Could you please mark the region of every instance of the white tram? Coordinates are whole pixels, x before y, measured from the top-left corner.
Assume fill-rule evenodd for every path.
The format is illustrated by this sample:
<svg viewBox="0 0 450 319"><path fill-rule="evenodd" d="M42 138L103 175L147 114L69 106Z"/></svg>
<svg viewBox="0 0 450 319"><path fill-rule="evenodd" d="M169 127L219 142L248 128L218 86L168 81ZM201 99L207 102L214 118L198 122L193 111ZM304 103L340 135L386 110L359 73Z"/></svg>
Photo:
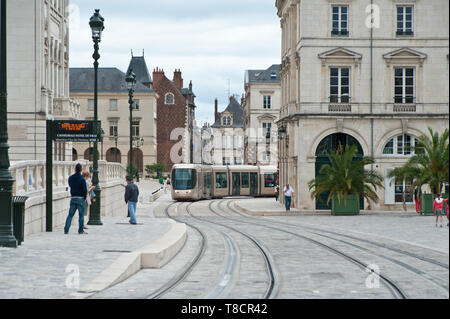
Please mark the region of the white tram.
<svg viewBox="0 0 450 319"><path fill-rule="evenodd" d="M175 200L195 200L217 198L232 196L275 196L275 188L277 180L277 168L274 166L256 166L242 165L228 166L210 165L188 164L177 164L173 166L171 177L172 191L172 198Z"/></svg>

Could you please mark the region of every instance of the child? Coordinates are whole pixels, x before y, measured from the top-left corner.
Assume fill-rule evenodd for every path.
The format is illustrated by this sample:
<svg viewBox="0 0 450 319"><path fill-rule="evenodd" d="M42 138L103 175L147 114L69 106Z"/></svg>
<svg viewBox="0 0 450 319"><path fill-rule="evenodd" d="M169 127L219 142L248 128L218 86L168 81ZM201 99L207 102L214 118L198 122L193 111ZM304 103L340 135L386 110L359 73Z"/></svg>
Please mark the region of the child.
<svg viewBox="0 0 450 319"><path fill-rule="evenodd" d="M436 217L436 227L437 227L439 216L440 218L441 223L440 227L442 228L443 227L442 223L443 223L442 219L444 202L446 202L449 200L441 198L441 194L437 194L437 198L434 200L433 205L433 212L435 213Z"/></svg>

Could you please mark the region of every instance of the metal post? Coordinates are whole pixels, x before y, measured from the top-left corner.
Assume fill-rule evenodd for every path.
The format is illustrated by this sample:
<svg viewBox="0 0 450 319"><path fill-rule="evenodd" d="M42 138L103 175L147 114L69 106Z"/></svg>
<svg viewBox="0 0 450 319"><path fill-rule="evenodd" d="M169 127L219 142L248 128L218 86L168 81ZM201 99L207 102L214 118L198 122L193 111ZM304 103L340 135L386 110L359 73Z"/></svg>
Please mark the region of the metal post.
<svg viewBox="0 0 450 319"><path fill-rule="evenodd" d="M94 191L96 196L90 207L90 217L88 225L103 225L101 221L101 189L99 185L98 168L98 138L94 142L94 153L93 170L93 174L92 183L95 187ZM98 39L94 39L94 52L93 56L94 60L94 120L96 127L96 132L97 138L100 134L101 127L98 124L98 64L99 66L98 59L100 58L99 51Z"/></svg>
<svg viewBox="0 0 450 319"><path fill-rule="evenodd" d="M0 201L1 205L0 214L0 247L17 247L17 241L13 233L13 210L12 191L14 180L10 172L9 149L7 123L7 61L6 16L6 0L1 0L0 25L1 42L0 57L0 143Z"/></svg>
<svg viewBox="0 0 450 319"><path fill-rule="evenodd" d="M132 126L132 116L133 96L133 91L131 88L129 91L129 101L130 121L130 141L129 167L130 167L129 176L133 177L133 145Z"/></svg>
<svg viewBox="0 0 450 319"><path fill-rule="evenodd" d="M49 119L46 122L46 232L52 232L53 228L53 137L53 120Z"/></svg>

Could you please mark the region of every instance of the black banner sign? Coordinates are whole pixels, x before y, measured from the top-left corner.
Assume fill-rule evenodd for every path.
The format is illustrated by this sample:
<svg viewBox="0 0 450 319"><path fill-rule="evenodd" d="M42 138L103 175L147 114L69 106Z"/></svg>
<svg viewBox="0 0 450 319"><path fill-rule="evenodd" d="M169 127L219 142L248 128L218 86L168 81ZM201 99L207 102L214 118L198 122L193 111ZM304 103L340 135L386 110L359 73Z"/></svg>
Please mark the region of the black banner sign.
<svg viewBox="0 0 450 319"><path fill-rule="evenodd" d="M75 120L60 120L58 121L53 121L54 124L53 129L53 140L58 141L86 142L91 142L100 141L100 121L94 122L96 121L82 120L81 121Z"/></svg>

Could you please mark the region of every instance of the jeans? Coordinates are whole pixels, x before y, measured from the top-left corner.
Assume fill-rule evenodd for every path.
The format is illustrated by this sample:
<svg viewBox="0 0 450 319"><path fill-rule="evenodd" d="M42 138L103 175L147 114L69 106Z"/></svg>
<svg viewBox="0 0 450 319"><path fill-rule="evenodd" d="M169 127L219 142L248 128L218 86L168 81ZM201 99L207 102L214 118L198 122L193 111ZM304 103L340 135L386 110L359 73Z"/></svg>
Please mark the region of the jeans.
<svg viewBox="0 0 450 319"><path fill-rule="evenodd" d="M285 202L286 210L289 211L291 206L291 197L289 196L285 196Z"/></svg>
<svg viewBox="0 0 450 319"><path fill-rule="evenodd" d="M130 202L129 200L128 204L128 208L130 216L130 223L137 223L136 218L136 208L137 202Z"/></svg>
<svg viewBox="0 0 450 319"><path fill-rule="evenodd" d="M84 222L85 204L85 200L80 198L72 198L70 202L70 205L69 214L66 220L64 231L66 233L68 233L72 222L73 217L76 211L78 210L79 214L79 225L78 232L83 234L84 230Z"/></svg>

